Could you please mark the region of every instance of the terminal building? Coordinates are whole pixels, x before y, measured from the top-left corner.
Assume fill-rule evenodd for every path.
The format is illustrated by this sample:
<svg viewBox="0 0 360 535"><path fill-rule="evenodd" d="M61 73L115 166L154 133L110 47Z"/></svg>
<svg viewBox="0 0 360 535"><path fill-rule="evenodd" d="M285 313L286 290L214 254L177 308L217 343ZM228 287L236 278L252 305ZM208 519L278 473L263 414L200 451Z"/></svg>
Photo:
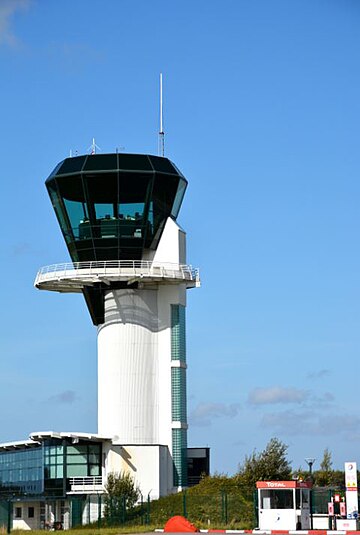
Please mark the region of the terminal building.
<svg viewBox="0 0 360 535"><path fill-rule="evenodd" d="M143 497L153 499L181 490L199 481L200 473L209 473L209 448L187 448L186 353L185 312L187 289L200 286L199 272L186 262L186 235L176 222L188 181L169 159L157 156L118 153L84 155L66 159L57 165L45 183L72 261L39 269L35 282L37 289L69 293L82 293L98 335L98 433L70 432L33 432L26 441L0 444L0 495L12 503L12 522L14 527L29 529L45 527L59 521L66 528L76 524L96 520L101 513L99 497L104 493L108 473L127 472L131 474ZM74 509L73 496L83 497L87 507ZM5 514L0 505L0 520Z"/></svg>

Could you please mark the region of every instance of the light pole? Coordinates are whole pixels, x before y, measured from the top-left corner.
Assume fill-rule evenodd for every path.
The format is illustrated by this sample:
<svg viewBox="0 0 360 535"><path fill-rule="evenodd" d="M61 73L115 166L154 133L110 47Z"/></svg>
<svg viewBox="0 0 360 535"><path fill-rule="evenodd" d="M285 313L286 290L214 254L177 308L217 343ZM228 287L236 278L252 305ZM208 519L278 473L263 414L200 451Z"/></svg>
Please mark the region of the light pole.
<svg viewBox="0 0 360 535"><path fill-rule="evenodd" d="M308 464L309 468L309 472L310 480L311 484L313 484L312 472L312 468L314 463L316 459L308 457L309 458L305 458L305 462ZM310 525L311 531L313 528L313 512L312 493L312 487L311 485L310 492Z"/></svg>

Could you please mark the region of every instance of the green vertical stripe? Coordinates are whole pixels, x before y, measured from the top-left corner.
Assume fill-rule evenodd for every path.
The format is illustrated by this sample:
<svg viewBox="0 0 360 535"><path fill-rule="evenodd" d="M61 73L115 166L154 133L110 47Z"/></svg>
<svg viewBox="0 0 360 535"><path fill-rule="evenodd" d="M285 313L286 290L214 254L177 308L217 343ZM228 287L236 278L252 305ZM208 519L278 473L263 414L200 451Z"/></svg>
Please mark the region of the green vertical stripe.
<svg viewBox="0 0 360 535"><path fill-rule="evenodd" d="M171 368L171 382L172 404L172 420L175 421L187 422L186 383L186 370L183 368Z"/></svg>
<svg viewBox="0 0 360 535"><path fill-rule="evenodd" d="M171 305L171 356L172 360L180 360L186 363L186 341L185 318L185 307L181 305Z"/></svg>
<svg viewBox="0 0 360 535"><path fill-rule="evenodd" d="M188 481L187 476L187 431L183 429L173 429L172 433L173 453L174 481L174 486L187 486Z"/></svg>
<svg viewBox="0 0 360 535"><path fill-rule="evenodd" d="M186 363L186 342L185 319L185 307L180 305L171 305L171 359ZM186 368L174 367L171 371L172 412L172 420L177 422L186 423L187 419L186 379ZM174 486L187 486L187 429L173 429L172 433L173 459Z"/></svg>

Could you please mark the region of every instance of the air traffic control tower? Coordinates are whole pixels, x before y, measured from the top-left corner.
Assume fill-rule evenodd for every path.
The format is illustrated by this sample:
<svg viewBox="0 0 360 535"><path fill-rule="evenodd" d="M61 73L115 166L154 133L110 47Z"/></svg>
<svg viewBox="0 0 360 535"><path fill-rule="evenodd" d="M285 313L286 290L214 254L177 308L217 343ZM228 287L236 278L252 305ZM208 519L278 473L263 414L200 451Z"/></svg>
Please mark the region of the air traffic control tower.
<svg viewBox="0 0 360 535"><path fill-rule="evenodd" d="M169 159L150 155L117 153L84 155L66 159L57 165L46 181L46 186L71 258L72 262L44 267L38 274L34 285L39 289L70 293L82 292L91 317L98 330L98 435L110 440L114 455L107 455L107 471L118 471L117 456L127 457L127 466L140 486L159 490L155 494L164 495L187 485L186 449L187 445L185 317L186 290L199 285L199 271L186 264L185 234L176 221L187 185L185 177Z"/></svg>

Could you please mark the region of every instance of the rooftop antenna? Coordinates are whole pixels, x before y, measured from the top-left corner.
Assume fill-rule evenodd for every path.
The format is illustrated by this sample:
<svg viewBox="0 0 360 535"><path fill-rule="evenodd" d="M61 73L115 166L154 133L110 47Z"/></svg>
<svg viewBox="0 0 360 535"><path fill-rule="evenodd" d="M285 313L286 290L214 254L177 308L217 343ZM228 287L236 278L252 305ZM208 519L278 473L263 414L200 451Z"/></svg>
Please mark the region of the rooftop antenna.
<svg viewBox="0 0 360 535"><path fill-rule="evenodd" d="M95 155L96 153L96 149L101 150L101 148L96 144L95 139L96 138L92 138L92 143L88 149L89 152L89 150L91 151L90 153L91 155Z"/></svg>
<svg viewBox="0 0 360 535"><path fill-rule="evenodd" d="M162 73L160 73L160 127L158 141L158 155L164 157L165 148L164 145L164 137L165 135L163 129L163 88L162 77Z"/></svg>

